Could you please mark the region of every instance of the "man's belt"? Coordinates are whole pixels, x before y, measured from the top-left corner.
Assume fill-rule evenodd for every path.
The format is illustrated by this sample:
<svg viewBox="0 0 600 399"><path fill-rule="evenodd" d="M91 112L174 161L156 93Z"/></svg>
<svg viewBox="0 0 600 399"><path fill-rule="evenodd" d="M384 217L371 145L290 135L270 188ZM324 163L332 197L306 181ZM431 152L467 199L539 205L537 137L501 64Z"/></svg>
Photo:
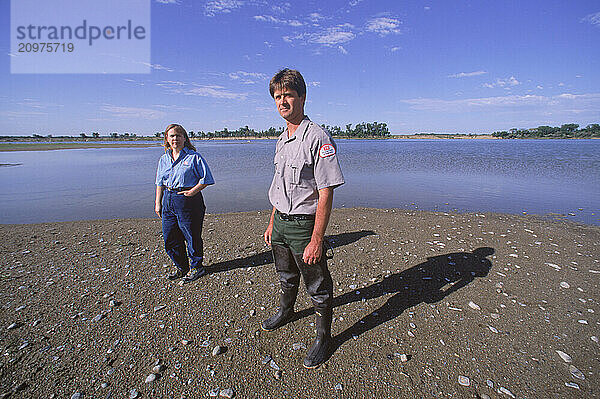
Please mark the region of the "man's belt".
<svg viewBox="0 0 600 399"><path fill-rule="evenodd" d="M313 220L315 219L315 215L309 214L289 214L283 213L277 210L277 214L279 215L282 220L286 221L307 220Z"/></svg>

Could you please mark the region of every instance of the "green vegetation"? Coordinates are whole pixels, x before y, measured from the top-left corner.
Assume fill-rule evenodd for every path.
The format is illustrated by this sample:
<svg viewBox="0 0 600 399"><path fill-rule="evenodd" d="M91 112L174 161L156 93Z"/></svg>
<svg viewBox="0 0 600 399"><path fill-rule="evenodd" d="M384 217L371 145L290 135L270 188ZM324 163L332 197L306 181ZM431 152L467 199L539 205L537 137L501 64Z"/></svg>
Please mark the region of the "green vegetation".
<svg viewBox="0 0 600 399"><path fill-rule="evenodd" d="M188 132L191 138L200 138L204 139L219 138L247 138L251 137L256 138L266 138L279 136L284 131L283 127L276 129L272 127L266 130L258 131L251 129L247 126L234 130L229 130L226 128L220 131L208 132L201 131L197 132L191 131ZM163 132L156 132L156 137L163 137Z"/></svg>
<svg viewBox="0 0 600 399"><path fill-rule="evenodd" d="M351 124L347 124L344 132L339 126L329 126L325 125L325 127L333 136L338 137L367 138L380 138L389 137L390 133L386 123L380 123L376 122L370 123L365 122L357 124L353 129Z"/></svg>
<svg viewBox="0 0 600 399"><path fill-rule="evenodd" d="M560 127L540 126L536 128L522 129L514 128L507 131L495 131L491 136L497 138L600 138L600 124L590 124L581 129L578 124L564 124ZM102 136L97 132L87 133L83 132L76 136L59 136L34 134L28 137L18 136L0 136L0 142L35 142L46 141L52 143L70 141L76 142L145 141L151 140L162 141L165 132L160 131L151 136L139 136L135 133L121 133L113 132L106 136ZM347 124L344 129L338 126L323 125L332 135L337 138L388 138L392 137L386 123L372 122L363 122L355 125ZM274 138L283 133L284 127L271 127L265 130L258 131L245 126L234 130L225 129L212 132L196 131L189 131L190 138L198 139L229 138ZM478 134L417 133L406 135L411 137L460 138L481 138L486 136Z"/></svg>
<svg viewBox="0 0 600 399"><path fill-rule="evenodd" d="M347 129L343 130L338 126L324 126L333 136L338 137L373 138L378 138L391 136L386 123L381 123L375 122L371 123L363 122L352 128L352 124L345 125ZM285 131L283 127L277 128L271 127L267 130L257 131L246 126L235 130L229 130L225 127L222 131L206 132L201 131L199 132L190 131L189 133L192 138L221 138L252 137L259 138L276 137ZM162 137L163 132L157 132L156 137Z"/></svg>
<svg viewBox="0 0 600 399"><path fill-rule="evenodd" d="M585 138L600 137L600 124L589 124L587 127L580 129L578 124L564 124L560 127L540 126L536 128L522 129L513 128L508 131L499 131L492 134L493 137L506 138L510 139L513 138Z"/></svg>
<svg viewBox="0 0 600 399"><path fill-rule="evenodd" d="M112 132L107 136L102 136L97 132L92 132L91 135L84 132L80 133L79 136L54 136L51 134L44 136L38 134L34 134L30 137L4 136L0 136L0 141L8 142L13 141L25 142L29 141L33 142L46 141L51 142L74 141L92 142L97 141L113 141L162 140L164 132L160 131L151 136L138 136L137 134L128 132L120 134L116 132ZM376 122L370 123L364 122L356 125L347 124L344 131L338 126L324 126L333 136L341 138L380 138L391 137L386 123L380 123ZM284 132L284 127L275 128L271 127L265 130L258 131L245 126L234 130L230 130L226 128L212 132L196 131L188 131L191 138L207 139L220 138L270 138L277 137Z"/></svg>

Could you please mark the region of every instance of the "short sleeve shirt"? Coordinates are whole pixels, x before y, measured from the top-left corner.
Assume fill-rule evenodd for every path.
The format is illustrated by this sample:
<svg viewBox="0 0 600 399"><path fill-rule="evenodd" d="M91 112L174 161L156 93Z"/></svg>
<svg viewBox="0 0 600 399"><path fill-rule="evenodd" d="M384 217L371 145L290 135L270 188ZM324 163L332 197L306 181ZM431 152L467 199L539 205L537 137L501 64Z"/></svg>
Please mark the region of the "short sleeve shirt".
<svg viewBox="0 0 600 399"><path fill-rule="evenodd" d="M201 155L191 149L184 147L175 161L172 158L170 149L160 157L158 164L156 179L156 185L174 188L190 188L199 183L210 185L215 183L208 165Z"/></svg>
<svg viewBox="0 0 600 399"><path fill-rule="evenodd" d="M287 129L281 134L277 141L274 162L275 170L274 177L269 192L269 199L272 205L282 213L293 214L316 214L318 198L318 190L328 187L335 188L345 183L338 160L336 145L329 133L320 126L305 117L292 137L288 137Z"/></svg>

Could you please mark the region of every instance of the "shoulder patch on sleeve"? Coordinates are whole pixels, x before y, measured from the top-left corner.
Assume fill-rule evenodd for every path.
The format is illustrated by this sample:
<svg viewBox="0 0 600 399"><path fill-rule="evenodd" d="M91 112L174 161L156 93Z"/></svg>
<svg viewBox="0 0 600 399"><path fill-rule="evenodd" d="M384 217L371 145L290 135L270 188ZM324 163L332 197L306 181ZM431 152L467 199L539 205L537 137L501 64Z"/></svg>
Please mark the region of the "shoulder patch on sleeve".
<svg viewBox="0 0 600 399"><path fill-rule="evenodd" d="M336 151L335 147L333 145L329 144L325 144L320 148L319 153L320 158L324 158L335 155Z"/></svg>

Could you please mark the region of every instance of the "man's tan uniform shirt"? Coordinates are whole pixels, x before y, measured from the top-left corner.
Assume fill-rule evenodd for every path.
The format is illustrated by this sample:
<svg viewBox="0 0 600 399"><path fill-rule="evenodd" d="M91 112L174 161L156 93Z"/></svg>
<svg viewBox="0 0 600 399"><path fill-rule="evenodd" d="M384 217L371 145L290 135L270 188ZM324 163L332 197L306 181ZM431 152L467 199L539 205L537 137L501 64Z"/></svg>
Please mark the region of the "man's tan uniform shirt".
<svg viewBox="0 0 600 399"><path fill-rule="evenodd" d="M329 133L305 116L293 136L289 138L287 129L279 136L276 146L276 151L274 160L275 172L269 192L269 199L271 203L278 211L288 214L316 214L318 198L318 190L328 187L334 188L343 184L344 180L338 160L336 145Z"/></svg>

